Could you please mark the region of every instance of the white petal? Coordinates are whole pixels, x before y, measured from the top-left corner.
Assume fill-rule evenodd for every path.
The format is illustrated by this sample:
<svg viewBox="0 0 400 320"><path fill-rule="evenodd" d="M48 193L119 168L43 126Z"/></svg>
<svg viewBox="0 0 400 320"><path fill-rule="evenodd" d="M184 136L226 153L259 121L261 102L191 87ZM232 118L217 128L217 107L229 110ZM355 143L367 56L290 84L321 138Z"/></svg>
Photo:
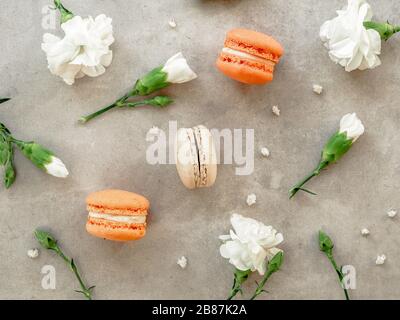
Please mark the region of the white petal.
<svg viewBox="0 0 400 320"><path fill-rule="evenodd" d="M184 83L192 80L198 77L191 69L187 63L186 59L183 56L181 52L179 52L167 61L162 69L163 72L167 73L167 82L172 83Z"/></svg>
<svg viewBox="0 0 400 320"><path fill-rule="evenodd" d="M66 178L69 174L68 170L67 169L64 164L59 158L52 156L51 162L48 164L44 166L46 170L47 173L56 177L62 178Z"/></svg>

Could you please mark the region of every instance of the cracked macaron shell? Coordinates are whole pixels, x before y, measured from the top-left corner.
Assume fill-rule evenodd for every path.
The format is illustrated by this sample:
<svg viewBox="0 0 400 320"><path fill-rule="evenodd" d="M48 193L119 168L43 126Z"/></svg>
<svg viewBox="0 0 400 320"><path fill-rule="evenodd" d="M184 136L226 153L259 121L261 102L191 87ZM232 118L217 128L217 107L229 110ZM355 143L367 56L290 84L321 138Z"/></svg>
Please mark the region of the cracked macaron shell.
<svg viewBox="0 0 400 320"><path fill-rule="evenodd" d="M209 130L203 126L197 126L193 128L183 128L178 131L176 142L177 154L176 163L178 174L182 182L188 189L192 189L212 186L215 182L217 174L217 157L213 138Z"/></svg>

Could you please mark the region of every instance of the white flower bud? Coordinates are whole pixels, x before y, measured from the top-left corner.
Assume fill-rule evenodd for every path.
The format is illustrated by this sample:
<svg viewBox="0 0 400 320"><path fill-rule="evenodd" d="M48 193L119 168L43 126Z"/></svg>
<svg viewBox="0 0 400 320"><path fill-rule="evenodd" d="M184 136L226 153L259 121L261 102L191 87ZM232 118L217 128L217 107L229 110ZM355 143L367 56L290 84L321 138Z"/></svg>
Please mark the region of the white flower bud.
<svg viewBox="0 0 400 320"><path fill-rule="evenodd" d="M197 78L197 76L191 69L187 63L186 59L184 57L181 52L179 52L167 61L162 69L167 75L167 83L185 83Z"/></svg>
<svg viewBox="0 0 400 320"><path fill-rule="evenodd" d="M352 140L354 142L353 143L364 133L365 129L361 121L357 116L356 113L350 113L352 114L347 114L343 116L340 122L340 127L339 132L342 133L346 133L348 139Z"/></svg>
<svg viewBox="0 0 400 320"><path fill-rule="evenodd" d="M44 166L45 169L47 173L53 176L60 178L66 178L69 174L69 173L66 167L62 161L58 158L53 156L51 158L51 162L45 165Z"/></svg>

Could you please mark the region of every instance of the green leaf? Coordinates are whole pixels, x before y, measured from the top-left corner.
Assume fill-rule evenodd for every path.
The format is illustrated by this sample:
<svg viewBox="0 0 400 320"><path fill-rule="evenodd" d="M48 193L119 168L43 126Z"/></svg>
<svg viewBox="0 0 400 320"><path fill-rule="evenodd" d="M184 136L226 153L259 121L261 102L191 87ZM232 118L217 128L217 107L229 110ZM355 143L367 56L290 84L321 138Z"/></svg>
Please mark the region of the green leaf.
<svg viewBox="0 0 400 320"><path fill-rule="evenodd" d="M319 244L320 250L328 254L328 255L332 255L332 251L334 246L333 242L329 236L322 231L319 231Z"/></svg>
<svg viewBox="0 0 400 320"><path fill-rule="evenodd" d="M10 188L13 183L14 183L16 176L15 170L13 166L13 162L12 159L9 159L6 164L5 168L4 179L4 184L7 189ZM9 157L12 158L12 155Z"/></svg>
<svg viewBox="0 0 400 320"><path fill-rule="evenodd" d="M57 240L49 233L45 231L40 230L36 230L34 233L35 237L41 246L46 249L57 251L58 249Z"/></svg>
<svg viewBox="0 0 400 320"><path fill-rule="evenodd" d="M329 139L322 152L322 162L329 164L335 163L351 148L352 144L352 140L347 138L346 133L340 133L338 132Z"/></svg>
<svg viewBox="0 0 400 320"><path fill-rule="evenodd" d="M283 251L280 251L270 260L268 264L268 268L267 272L272 273L274 273L278 271L283 263L284 257Z"/></svg>

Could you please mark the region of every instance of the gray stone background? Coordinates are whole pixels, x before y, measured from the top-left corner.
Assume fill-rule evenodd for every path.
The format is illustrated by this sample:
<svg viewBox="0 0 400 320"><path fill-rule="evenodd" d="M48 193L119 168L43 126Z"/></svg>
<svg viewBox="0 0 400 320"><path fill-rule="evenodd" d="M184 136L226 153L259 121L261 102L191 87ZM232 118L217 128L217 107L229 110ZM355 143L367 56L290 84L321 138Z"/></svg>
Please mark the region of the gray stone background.
<svg viewBox="0 0 400 320"><path fill-rule="evenodd" d="M254 0L171 0L153 1L65 0L63 4L81 16L105 13L112 18L116 42L112 47L115 59L105 75L95 79L84 78L70 88L47 70L45 56L40 47L42 35L42 8L51 2L44 0L0 0L1 49L0 54L0 95L14 98L1 106L1 119L19 139L34 139L54 151L67 165L71 174L67 180L53 178L38 170L17 151L15 160L18 176L14 186L0 191L0 298L47 299L79 299L75 278L60 259L42 250L39 259L30 260L25 252L37 245L32 235L34 228L45 227L54 233L67 253L75 258L87 282L96 286L94 297L100 299L225 299L231 285L233 267L219 256L219 235L228 232L230 214L234 211L272 225L284 234L285 241L281 247L287 256L282 270L270 279L264 299L344 299L335 274L326 258L319 251L316 235L321 228L331 235L336 245L335 253L338 263L354 265L357 271L357 289L350 292L352 299L400 299L399 219L388 219L386 212L392 208L399 208L400 124L399 67L400 37L394 37L382 47L382 66L372 71L348 73L331 62L318 36L320 24L335 16L335 10L345 5L345 1L293 0L282 1ZM187 191L181 183L173 165L152 166L146 163L146 133L153 125L168 130L168 120L177 120L180 127L203 124L210 128L255 128L255 172L250 176L236 176L232 165L219 165L217 184L212 189ZM85 232L86 213L84 200L88 193L105 188L119 188L143 194L151 201L151 218L147 235L143 240L124 244L105 241L92 237ZM232 81L215 70L214 63L228 30L234 27L246 27L271 34L285 46L286 54L276 71L274 82L267 86L247 86ZM176 98L176 103L163 110L147 108L114 111L85 126L77 124L79 117L113 101L133 85L137 77L163 62L180 50L200 77L191 83L173 86L163 91ZM318 196L301 195L289 202L287 195L288 188L316 166L325 140L337 129L340 118L347 112L356 112L366 125L366 133L342 160L308 185ZM371 1L377 20L399 22L400 3L395 0ZM57 273L57 289L45 291L41 287L41 267L47 264L55 266ZM255 192L259 198L257 204L249 209L246 204L246 195ZM180 270L175 261L182 255L187 256L189 263L186 270ZM263 159L257 150L265 144L271 151L271 158ZM376 255L383 253L389 258L384 266L375 266ZM321 84L326 89L321 97L312 92L313 83ZM248 296L254 288L255 275L244 288ZM278 118L271 113L271 105L279 105L282 115ZM372 230L369 238L361 238L360 231L364 226ZM175 30L167 26L170 18L175 18L178 26Z"/></svg>

